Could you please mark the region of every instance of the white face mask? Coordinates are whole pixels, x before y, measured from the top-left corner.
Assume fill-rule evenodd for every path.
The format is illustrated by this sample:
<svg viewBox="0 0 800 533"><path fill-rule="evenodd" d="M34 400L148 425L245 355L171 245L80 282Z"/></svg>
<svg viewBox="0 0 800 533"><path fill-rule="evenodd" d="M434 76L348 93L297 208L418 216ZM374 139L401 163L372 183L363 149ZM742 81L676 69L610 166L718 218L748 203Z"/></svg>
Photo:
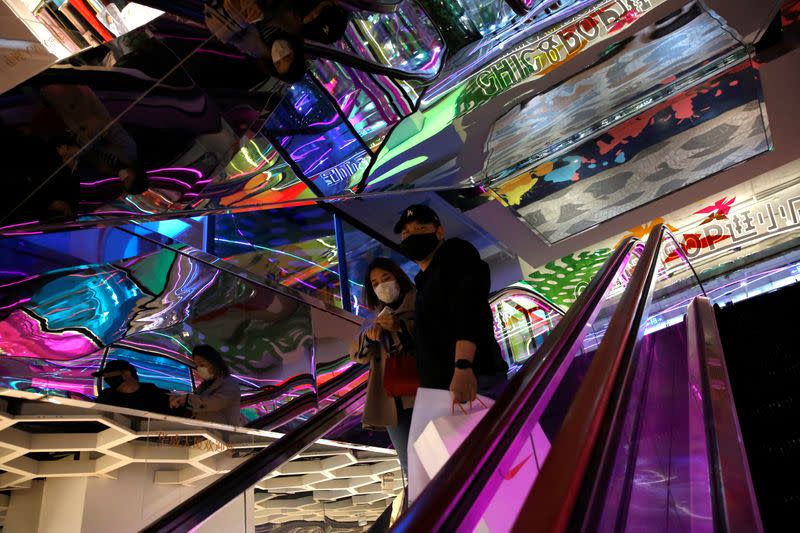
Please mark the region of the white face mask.
<svg viewBox="0 0 800 533"><path fill-rule="evenodd" d="M396 302L400 295L400 288L397 281L388 281L377 285L374 289L375 293L379 300L386 304Z"/></svg>
<svg viewBox="0 0 800 533"><path fill-rule="evenodd" d="M208 368L208 367L203 366L199 366L196 370L197 374L199 375L201 379L206 380L208 380L212 378L212 373Z"/></svg>
<svg viewBox="0 0 800 533"><path fill-rule="evenodd" d="M274 64L276 64L283 59L289 57L293 55L293 51L288 41L281 39L274 41L271 50L271 57Z"/></svg>

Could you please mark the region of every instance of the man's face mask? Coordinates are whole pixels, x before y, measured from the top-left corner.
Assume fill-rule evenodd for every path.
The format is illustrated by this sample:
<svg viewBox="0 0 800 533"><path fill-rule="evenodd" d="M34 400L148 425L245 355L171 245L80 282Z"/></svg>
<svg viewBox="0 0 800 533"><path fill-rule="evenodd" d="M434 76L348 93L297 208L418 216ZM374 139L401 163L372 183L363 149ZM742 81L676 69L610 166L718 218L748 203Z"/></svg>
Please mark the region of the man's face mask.
<svg viewBox="0 0 800 533"><path fill-rule="evenodd" d="M104 380L106 384L113 389L117 389L124 381L123 375L117 375L115 376L104 376Z"/></svg>
<svg viewBox="0 0 800 533"><path fill-rule="evenodd" d="M415 261L421 261L430 256L439 244L439 238L435 231L430 233L414 234L407 236L401 243L401 247L408 257Z"/></svg>

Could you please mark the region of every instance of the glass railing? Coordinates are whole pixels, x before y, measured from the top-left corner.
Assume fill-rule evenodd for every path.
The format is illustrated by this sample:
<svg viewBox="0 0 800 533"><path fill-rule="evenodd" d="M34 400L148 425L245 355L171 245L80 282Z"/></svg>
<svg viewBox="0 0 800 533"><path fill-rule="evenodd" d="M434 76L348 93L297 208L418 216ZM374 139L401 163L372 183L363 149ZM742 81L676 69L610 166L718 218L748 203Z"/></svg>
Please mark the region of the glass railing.
<svg viewBox="0 0 800 533"><path fill-rule="evenodd" d="M603 454L605 466L596 477L589 506L583 520L596 526L598 532L630 531L643 526L682 531L714 531L708 465L708 454L699 361L687 358L687 329L684 317L690 300L705 293L684 255L677 256L678 268L673 265L674 242L671 234L665 232L652 281L652 296L634 331L636 340L628 365L620 368L628 387L620 395L621 408L613 420ZM676 275L675 270L688 272L687 278Z"/></svg>
<svg viewBox="0 0 800 533"><path fill-rule="evenodd" d="M511 287L501 291L490 298L490 305L493 313L495 334L503 356L511 368L521 365L539 349L547 335L552 331L565 313L556 305L535 292L518 287Z"/></svg>

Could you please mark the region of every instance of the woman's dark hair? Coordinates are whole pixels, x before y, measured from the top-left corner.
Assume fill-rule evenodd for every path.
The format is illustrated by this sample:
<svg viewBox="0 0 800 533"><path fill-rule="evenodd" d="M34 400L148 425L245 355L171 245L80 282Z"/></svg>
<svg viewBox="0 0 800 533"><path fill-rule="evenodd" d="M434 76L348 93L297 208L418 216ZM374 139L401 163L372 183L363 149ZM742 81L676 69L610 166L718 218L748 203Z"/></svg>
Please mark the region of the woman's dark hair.
<svg viewBox="0 0 800 533"><path fill-rule="evenodd" d="M335 5L331 5L323 8L317 16L303 26L302 32L303 38L326 44L331 44L337 41L343 37L350 19L349 14L345 9Z"/></svg>
<svg viewBox="0 0 800 533"><path fill-rule="evenodd" d="M231 375L231 371L221 355L216 349L208 345L197 345L192 351L192 357L198 356L204 358L213 366L216 371L217 375L226 376Z"/></svg>
<svg viewBox="0 0 800 533"><path fill-rule="evenodd" d="M366 271L364 283L364 295L367 307L371 310L375 310L383 304L377 296L372 286L371 277L371 273L377 268L390 272L396 279L399 285L401 292L401 297L405 295L414 288L413 283L403 269L396 263L390 259L385 257L378 257L371 262Z"/></svg>

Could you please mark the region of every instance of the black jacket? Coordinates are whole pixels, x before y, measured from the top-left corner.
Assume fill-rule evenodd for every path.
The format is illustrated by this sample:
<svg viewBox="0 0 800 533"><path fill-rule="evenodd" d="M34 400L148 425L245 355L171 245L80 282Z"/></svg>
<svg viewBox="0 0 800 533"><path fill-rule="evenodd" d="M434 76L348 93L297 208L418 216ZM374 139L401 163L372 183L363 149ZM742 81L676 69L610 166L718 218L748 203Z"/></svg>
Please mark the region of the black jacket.
<svg viewBox="0 0 800 533"><path fill-rule="evenodd" d="M172 414L169 405L169 394L166 390L162 389L151 383L144 382L140 382L140 387L135 393L123 393L111 388L106 388L101 391L95 402L104 404L150 412L165 414Z"/></svg>
<svg viewBox="0 0 800 533"><path fill-rule="evenodd" d="M472 368L476 375L494 374L508 371L508 366L502 357L494 333L492 313L488 301L490 289L490 271L487 263L483 261L474 246L461 239L447 239L437 251L427 269L418 273L416 277L417 293L414 335L420 386L428 388L448 389L453 378L456 340L467 340L473 342L477 346Z"/></svg>

